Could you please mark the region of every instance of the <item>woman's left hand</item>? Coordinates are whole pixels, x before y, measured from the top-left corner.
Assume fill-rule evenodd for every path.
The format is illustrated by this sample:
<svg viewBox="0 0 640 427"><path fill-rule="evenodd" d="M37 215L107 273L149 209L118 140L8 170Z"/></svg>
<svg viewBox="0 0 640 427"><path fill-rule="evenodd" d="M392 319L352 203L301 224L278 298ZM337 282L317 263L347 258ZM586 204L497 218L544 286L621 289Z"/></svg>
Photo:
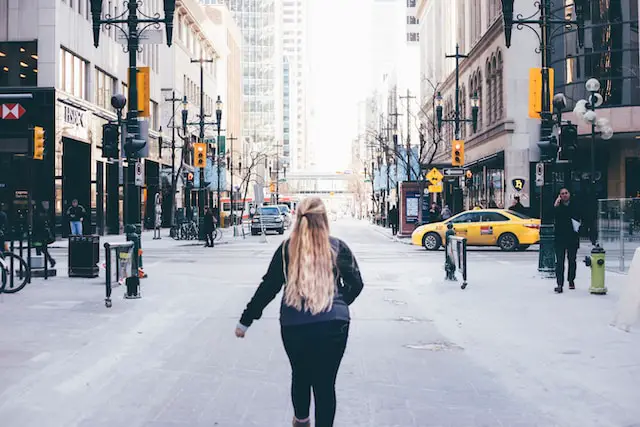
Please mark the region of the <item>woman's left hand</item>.
<svg viewBox="0 0 640 427"><path fill-rule="evenodd" d="M236 337L240 338L244 338L245 336L245 331L240 328L236 328L235 331L235 333Z"/></svg>

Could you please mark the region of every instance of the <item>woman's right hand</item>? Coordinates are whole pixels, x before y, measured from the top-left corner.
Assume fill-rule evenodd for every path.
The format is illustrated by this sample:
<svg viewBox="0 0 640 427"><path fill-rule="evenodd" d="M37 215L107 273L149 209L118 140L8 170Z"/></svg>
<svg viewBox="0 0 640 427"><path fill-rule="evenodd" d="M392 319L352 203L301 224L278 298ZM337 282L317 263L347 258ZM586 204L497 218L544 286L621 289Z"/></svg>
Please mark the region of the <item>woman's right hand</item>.
<svg viewBox="0 0 640 427"><path fill-rule="evenodd" d="M242 329L238 327L236 327L235 332L236 337L239 338L244 338L245 336L245 331Z"/></svg>

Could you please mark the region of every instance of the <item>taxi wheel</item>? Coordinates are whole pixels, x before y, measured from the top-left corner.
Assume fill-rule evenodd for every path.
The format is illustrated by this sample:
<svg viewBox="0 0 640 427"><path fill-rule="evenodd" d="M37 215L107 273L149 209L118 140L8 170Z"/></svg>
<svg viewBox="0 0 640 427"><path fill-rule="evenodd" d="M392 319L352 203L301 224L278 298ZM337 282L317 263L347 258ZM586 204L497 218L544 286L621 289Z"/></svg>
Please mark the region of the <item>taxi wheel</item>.
<svg viewBox="0 0 640 427"><path fill-rule="evenodd" d="M423 238L423 245L425 249L431 251L435 251L439 249L442 244L441 238L440 238L439 234L438 234L434 232L428 232Z"/></svg>
<svg viewBox="0 0 640 427"><path fill-rule="evenodd" d="M497 243L501 250L506 251L513 251L517 250L519 246L519 242L516 236L512 233L503 233L499 238Z"/></svg>

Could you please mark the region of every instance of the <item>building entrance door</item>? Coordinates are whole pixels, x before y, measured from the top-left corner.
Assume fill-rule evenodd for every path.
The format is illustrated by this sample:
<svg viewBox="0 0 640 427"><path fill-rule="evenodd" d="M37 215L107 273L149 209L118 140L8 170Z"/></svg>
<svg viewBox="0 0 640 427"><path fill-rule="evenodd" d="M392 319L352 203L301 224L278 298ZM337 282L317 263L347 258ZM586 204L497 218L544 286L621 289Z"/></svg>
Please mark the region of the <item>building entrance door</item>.
<svg viewBox="0 0 640 427"><path fill-rule="evenodd" d="M70 231L66 217L66 211L71 204L73 199L77 199L79 204L86 210L86 217L84 218L83 231L84 234L90 234L94 232L91 226L92 221L91 174L91 145L69 138L63 138L63 183L62 187L63 205L63 222L62 233L63 237L67 237Z"/></svg>

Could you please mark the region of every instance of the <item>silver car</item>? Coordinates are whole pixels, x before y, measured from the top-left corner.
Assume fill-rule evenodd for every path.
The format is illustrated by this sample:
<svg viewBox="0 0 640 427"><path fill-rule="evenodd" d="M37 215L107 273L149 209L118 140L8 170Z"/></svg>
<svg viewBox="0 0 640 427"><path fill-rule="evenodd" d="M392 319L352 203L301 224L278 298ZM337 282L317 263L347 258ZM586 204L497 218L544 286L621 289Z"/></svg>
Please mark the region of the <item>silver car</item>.
<svg viewBox="0 0 640 427"><path fill-rule="evenodd" d="M276 231L280 234L283 234L285 229L284 221L281 213L277 206L263 206L258 208L256 213L253 217L251 223L251 234L256 235L261 234L262 230L269 231Z"/></svg>
<svg viewBox="0 0 640 427"><path fill-rule="evenodd" d="M281 213L284 223L286 229L287 227L287 229L291 226L292 222L292 216L290 208L286 205L279 205L277 206Z"/></svg>

